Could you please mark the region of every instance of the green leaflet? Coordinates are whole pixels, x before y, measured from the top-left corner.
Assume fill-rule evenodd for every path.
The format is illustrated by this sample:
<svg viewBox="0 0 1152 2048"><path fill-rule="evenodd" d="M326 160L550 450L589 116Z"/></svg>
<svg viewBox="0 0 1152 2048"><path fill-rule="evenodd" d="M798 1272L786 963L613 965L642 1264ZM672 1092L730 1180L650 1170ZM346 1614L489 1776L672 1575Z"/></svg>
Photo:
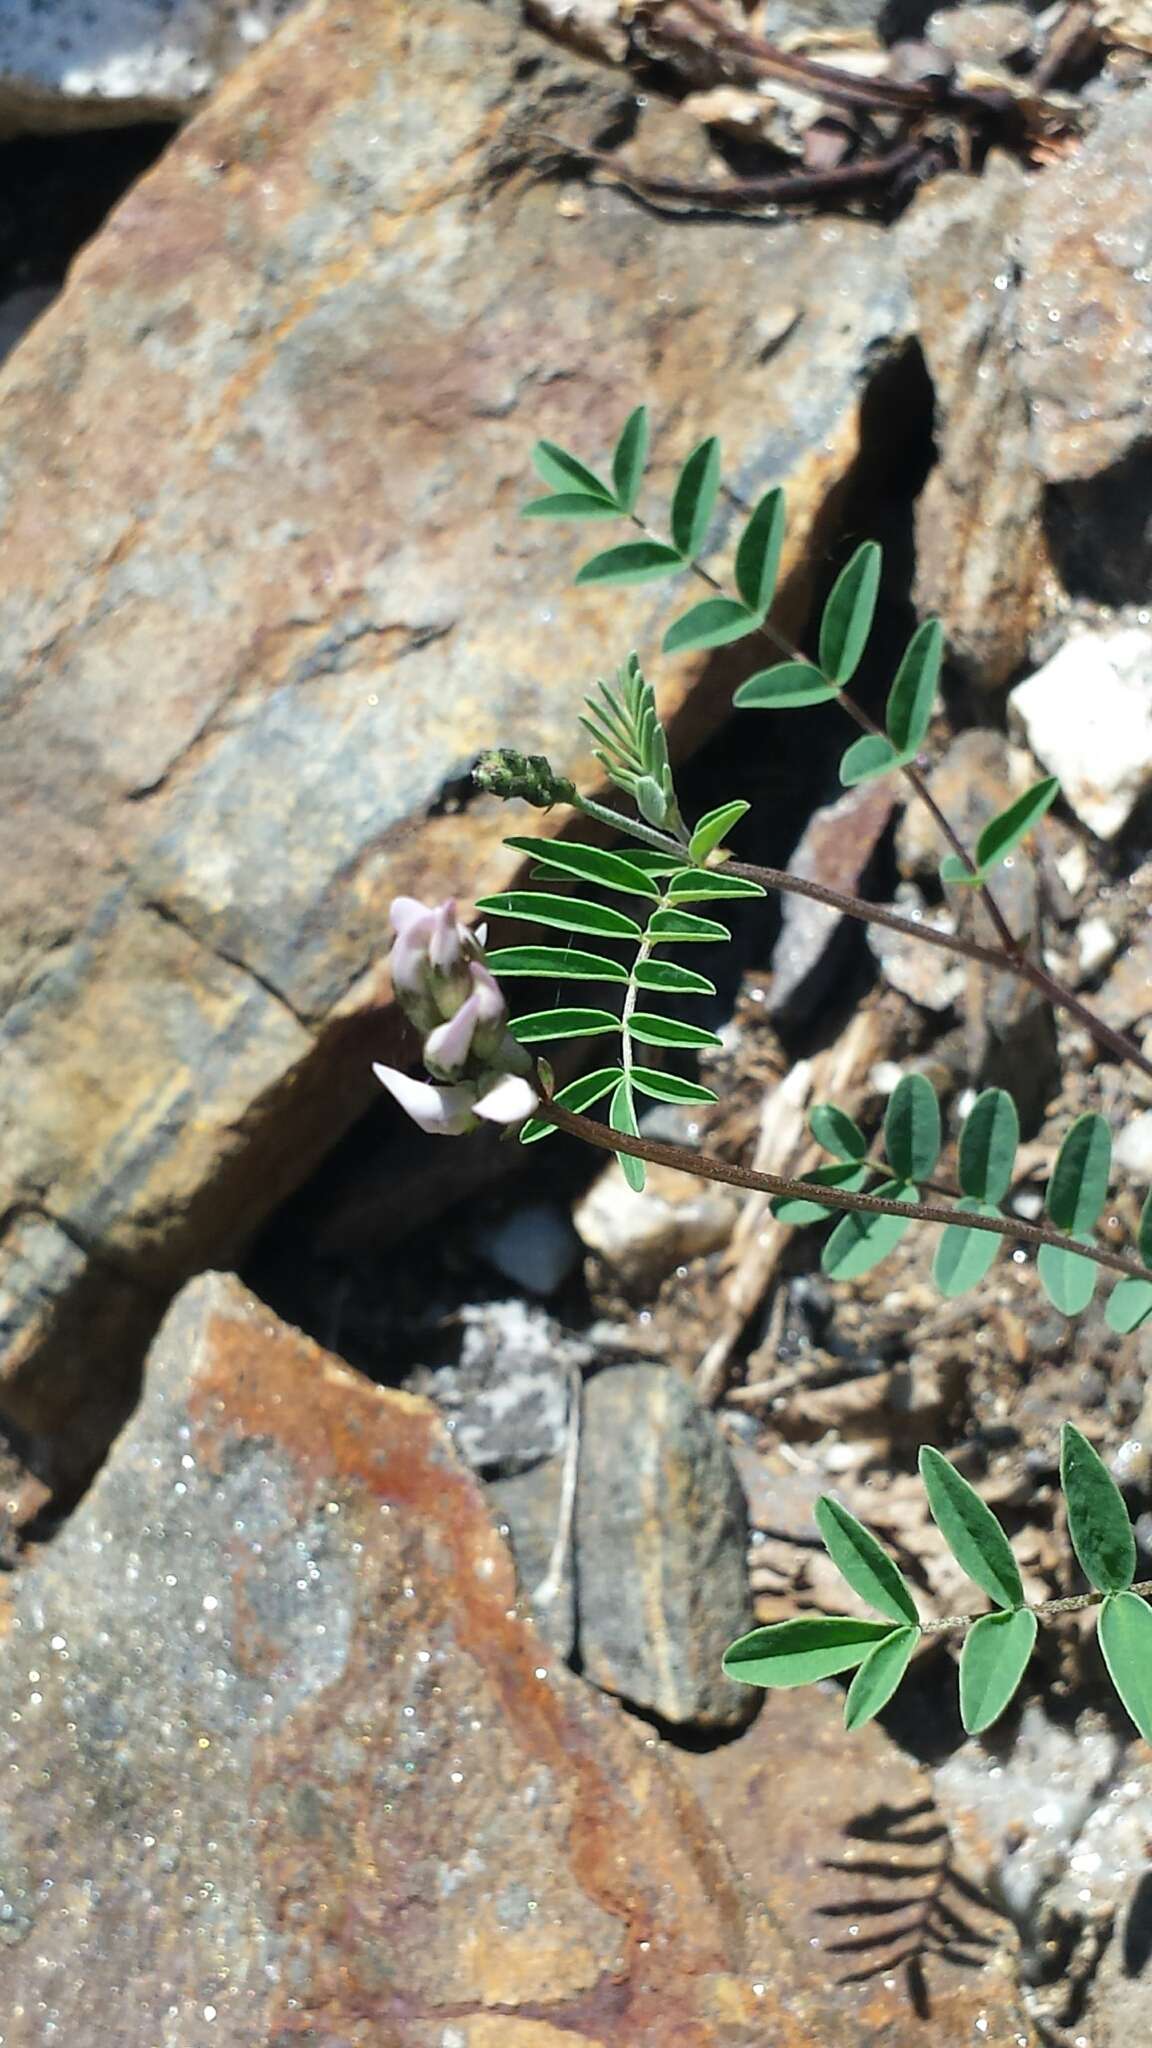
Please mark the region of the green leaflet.
<svg viewBox="0 0 1152 2048"><path fill-rule="evenodd" d="M706 977L678 964L654 959L638 960L633 971L633 978L638 986L649 990L683 994L716 995L716 985Z"/></svg>
<svg viewBox="0 0 1152 2048"><path fill-rule="evenodd" d="M918 1626L918 1615L911 1592L903 1576L872 1533L833 1496L824 1495L817 1501L815 1515L822 1539L834 1563L852 1590L867 1603L896 1622Z"/></svg>
<svg viewBox="0 0 1152 2048"><path fill-rule="evenodd" d="M962 1722L967 1732L976 1735L998 1720L1018 1689L1034 1646L1037 1633L1037 1617L1029 1609L1021 1608L1011 1612L996 1612L979 1618L969 1630L963 1646L960 1663L960 1698Z"/></svg>
<svg viewBox="0 0 1152 2048"><path fill-rule="evenodd" d="M960 1186L964 1195L989 1204L997 1204L1003 1200L1011 1184L1016 1152L1019 1141L1019 1123L1014 1101L1002 1088L988 1088L977 1097L964 1124L959 1140L958 1169Z"/></svg>
<svg viewBox="0 0 1152 2048"><path fill-rule="evenodd" d="M1076 1119L1065 1135L1045 1197L1046 1212L1057 1230L1078 1236L1091 1231L1106 1200L1111 1159L1111 1141L1109 1127L1103 1117L1093 1112L1086 1112Z"/></svg>
<svg viewBox="0 0 1152 2048"><path fill-rule="evenodd" d="M781 551L786 528L786 504L783 489L775 488L762 497L750 517L738 546L735 564L735 580L740 596L761 621L767 614L774 598Z"/></svg>
<svg viewBox="0 0 1152 2048"><path fill-rule="evenodd" d="M671 943L727 941L731 936L727 927L713 920L704 918L694 913L676 909L668 909L653 912L648 925L648 939Z"/></svg>
<svg viewBox="0 0 1152 2048"><path fill-rule="evenodd" d="M927 734L938 684L943 650L943 633L938 619L928 619L913 634L898 669L887 702L885 723L888 737L899 758L910 759L918 752Z"/></svg>
<svg viewBox="0 0 1152 2048"><path fill-rule="evenodd" d="M753 675L738 687L733 696L733 705L738 708L796 708L832 700L839 694L838 686L828 681L819 669L804 661L785 661Z"/></svg>
<svg viewBox="0 0 1152 2048"><path fill-rule="evenodd" d="M1102 1592L1118 1592L1129 1588L1135 1575L1136 1552L1134 1535L1122 1497L1098 1454L1072 1423L1064 1423L1061 1442L1061 1479L1067 1505L1069 1531L1075 1552L1090 1583Z"/></svg>
<svg viewBox="0 0 1152 2048"><path fill-rule="evenodd" d="M532 462L543 482L556 492L565 493L574 491L598 497L614 508L613 495L607 484L570 452L553 442L541 438L532 450Z"/></svg>
<svg viewBox="0 0 1152 2048"><path fill-rule="evenodd" d="M791 1688L839 1674L858 1665L876 1643L891 1636L891 1624L847 1617L802 1616L753 1630L733 1643L724 1654L723 1669L727 1676L767 1688Z"/></svg>
<svg viewBox="0 0 1152 2048"><path fill-rule="evenodd" d="M836 580L825 607L820 627L819 646L820 667L829 681L842 685L850 680L860 662L871 628L879 586L882 554L876 542L866 541L857 549Z"/></svg>
<svg viewBox="0 0 1152 2048"><path fill-rule="evenodd" d="M716 1093L702 1084L662 1071L634 1065L631 1070L633 1085L638 1091L655 1100L681 1104L711 1104L718 1100Z"/></svg>
<svg viewBox="0 0 1152 2048"><path fill-rule="evenodd" d="M839 771L840 783L847 789L887 772L898 765L899 758L888 739L881 735L865 735L850 745L841 759Z"/></svg>
<svg viewBox="0 0 1152 2048"><path fill-rule="evenodd" d="M805 1184L863 1192L872 1176L872 1170L867 1163L859 1161L839 1161L833 1164L818 1167L804 1175ZM804 1196L781 1196L773 1199L770 1204L771 1212L776 1219L791 1226L802 1227L843 1213L836 1208Z"/></svg>
<svg viewBox="0 0 1152 2048"><path fill-rule="evenodd" d="M610 1128L623 1134L635 1136L639 1134L634 1103L627 1077L623 1076L617 1084L612 1097L609 1114ZM625 1153L617 1153L617 1157L627 1183L634 1192L642 1192L646 1183L646 1169L644 1160Z"/></svg>
<svg viewBox="0 0 1152 2048"><path fill-rule="evenodd" d="M689 851L693 860L703 864L714 849L719 846L731 828L747 814L750 806L745 800L735 800L708 812L698 823L691 837Z"/></svg>
<svg viewBox="0 0 1152 2048"><path fill-rule="evenodd" d="M620 1031L620 1018L612 1013L594 1008L559 1007L511 1018L508 1028L517 1042L526 1045Z"/></svg>
<svg viewBox="0 0 1152 2048"><path fill-rule="evenodd" d="M1152 1192L1150 1192L1143 1205L1137 1235L1137 1245L1140 1257L1146 1266L1152 1267Z"/></svg>
<svg viewBox="0 0 1152 2048"><path fill-rule="evenodd" d="M844 1705L844 1723L846 1731L852 1732L872 1719L886 1706L902 1681L919 1640L919 1630L910 1626L895 1629L873 1647L858 1670L849 1688Z"/></svg>
<svg viewBox="0 0 1152 2048"><path fill-rule="evenodd" d="M1120 1334L1128 1334L1141 1326L1152 1313L1152 1283L1136 1278L1121 1277L1115 1284L1105 1308L1105 1317L1110 1328Z"/></svg>
<svg viewBox="0 0 1152 2048"><path fill-rule="evenodd" d="M833 1103L815 1104L808 1116L809 1128L814 1139L842 1162L858 1162L866 1157L868 1146L866 1137L854 1120Z"/></svg>
<svg viewBox="0 0 1152 2048"><path fill-rule="evenodd" d="M888 1256L903 1235L912 1219L901 1216L852 1212L842 1216L823 1248L821 1266L827 1277L844 1280L861 1277ZM915 1204L919 1200L918 1190L912 1183L889 1179L872 1190L877 1197Z"/></svg>
<svg viewBox="0 0 1152 2048"><path fill-rule="evenodd" d="M601 848L578 843L528 836L509 836L503 843L511 849L532 855L541 868L562 873L615 890L658 900L660 893L659 884L627 857Z"/></svg>
<svg viewBox="0 0 1152 2048"><path fill-rule="evenodd" d="M531 519L546 519L565 521L614 518L618 516L616 506L610 501L584 492L561 492L531 501L521 508L521 517Z"/></svg>
<svg viewBox="0 0 1152 2048"><path fill-rule="evenodd" d="M1079 1315L1086 1309L1092 1299L1100 1270L1092 1260L1057 1247L1041 1245L1037 1258L1037 1272L1048 1299L1059 1312L1069 1318ZM1090 1243L1091 1239L1085 1235L1083 1242Z"/></svg>
<svg viewBox="0 0 1152 2048"><path fill-rule="evenodd" d="M973 1488L939 1451L925 1444L919 1452L919 1467L932 1515L961 1568L997 1605L1007 1608L1022 1607L1024 1596L1019 1571L1012 1549L994 1514Z"/></svg>
<svg viewBox="0 0 1152 2048"><path fill-rule="evenodd" d="M958 1222L944 1227L934 1256L933 1273L937 1287L945 1298L956 1298L980 1282L991 1267L1002 1247L1003 1240L992 1233L966 1227ZM993 1217L1001 1213L994 1205L966 1196L955 1202L955 1213L959 1216L963 1212Z"/></svg>
<svg viewBox="0 0 1152 2048"><path fill-rule="evenodd" d="M1152 1611L1144 1599L1129 1591L1122 1591L1105 1600L1100 1610L1098 1625L1099 1640L1109 1674L1123 1704L1145 1741L1152 1742Z"/></svg>
<svg viewBox="0 0 1152 2048"><path fill-rule="evenodd" d="M668 628L663 638L662 651L667 654L683 651L711 648L727 644L744 637L756 627L756 617L745 605L735 600L723 596L706 599L695 605Z"/></svg>
<svg viewBox="0 0 1152 2048"><path fill-rule="evenodd" d="M622 1071L618 1065L597 1070L582 1076L555 1092L555 1101L577 1113L583 1112L600 1100L613 1088L621 1077ZM520 1143L525 1144L536 1142L552 1134L557 1127L545 1118L531 1118L520 1129Z"/></svg>
<svg viewBox="0 0 1152 2048"><path fill-rule="evenodd" d="M930 1176L937 1162L942 1140L940 1110L934 1089L923 1075L910 1073L902 1077L889 1099L884 1120L885 1149L894 1174L899 1180L920 1182Z"/></svg>
<svg viewBox="0 0 1152 2048"><path fill-rule="evenodd" d="M649 442L649 420L647 407L641 404L630 414L618 439L613 457L612 470L617 502L621 512L629 515L633 513L646 466Z"/></svg>
<svg viewBox="0 0 1152 2048"><path fill-rule="evenodd" d="M1060 785L1057 778L1051 776L1035 784L990 822L979 835L976 848L976 863L982 873L986 873L1006 858L1048 810L1059 793Z"/></svg>
<svg viewBox="0 0 1152 2048"><path fill-rule="evenodd" d="M749 878L730 874L722 868L710 869L688 868L674 875L668 884L667 895L675 902L684 902L744 898L763 897L766 893L764 886Z"/></svg>
<svg viewBox="0 0 1152 2048"><path fill-rule="evenodd" d="M530 977L553 979L576 979L626 984L630 977L624 964L596 954L573 948L532 945L496 950L486 955L488 967L497 978Z"/></svg>
<svg viewBox="0 0 1152 2048"><path fill-rule="evenodd" d="M720 466L720 451L718 439L712 435L698 444L684 463L675 487L670 516L670 528L673 541L683 561L690 561L700 552L714 509L719 488Z"/></svg>
<svg viewBox="0 0 1152 2048"><path fill-rule="evenodd" d="M510 891L477 900L477 909L490 914L509 916L528 922L589 935L640 940L642 936L641 927L624 913L598 903L533 891Z"/></svg>
<svg viewBox="0 0 1152 2048"><path fill-rule="evenodd" d="M663 577L681 566L681 560L675 549L657 541L644 539L625 543L596 555L579 569L574 580L578 585L639 583Z"/></svg>
<svg viewBox="0 0 1152 2048"><path fill-rule="evenodd" d="M717 1034L705 1028L648 1012L636 1011L628 1019L626 1027L629 1036L640 1043L693 1048L716 1048L722 1043ZM618 1029L620 1020L613 1019Z"/></svg>

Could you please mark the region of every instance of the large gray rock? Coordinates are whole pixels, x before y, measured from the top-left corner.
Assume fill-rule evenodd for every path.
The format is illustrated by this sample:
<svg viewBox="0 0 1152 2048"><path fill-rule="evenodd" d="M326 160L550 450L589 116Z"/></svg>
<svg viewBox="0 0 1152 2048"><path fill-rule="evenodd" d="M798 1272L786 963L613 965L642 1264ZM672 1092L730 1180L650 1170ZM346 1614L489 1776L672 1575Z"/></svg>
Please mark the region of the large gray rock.
<svg viewBox="0 0 1152 2048"><path fill-rule="evenodd" d="M0 134L29 130L44 132L121 125L135 121L179 117L191 111L251 49L260 44L299 0L193 0L101 0L97 7L84 0L6 0L0 15Z"/></svg>
<svg viewBox="0 0 1152 2048"><path fill-rule="evenodd" d="M124 1415L145 1324L185 1276L236 1251L376 1094L368 1063L397 1054L380 956L391 894L470 897L512 878L503 806L460 797L471 758L493 741L550 751L565 772L589 773L575 718L584 687L631 645L651 648L668 613L664 593L564 592L589 537L518 521L532 440L542 432L601 455L636 399L652 400L659 437L650 502L659 517L677 461L701 432L720 431L737 500L786 478L792 519L781 610L794 624L806 599L809 544L859 454L860 402L875 369L906 343L909 307L896 253L880 228L857 222L779 225L769 251L760 226L656 221L615 190L571 208L529 163L536 133L558 120L593 131L624 104L616 82L525 30L515 1L433 0L417 9L315 0L244 67L128 197L74 267L67 288L0 372L0 716L0 1217L0 1401L64 1463L83 1468ZM729 655L670 664L659 678L682 747L716 723L740 666ZM767 363L762 335L767 277L798 317ZM63 1322L80 1289L100 1314ZM114 1335L104 1313L123 1297L133 1310Z"/></svg>

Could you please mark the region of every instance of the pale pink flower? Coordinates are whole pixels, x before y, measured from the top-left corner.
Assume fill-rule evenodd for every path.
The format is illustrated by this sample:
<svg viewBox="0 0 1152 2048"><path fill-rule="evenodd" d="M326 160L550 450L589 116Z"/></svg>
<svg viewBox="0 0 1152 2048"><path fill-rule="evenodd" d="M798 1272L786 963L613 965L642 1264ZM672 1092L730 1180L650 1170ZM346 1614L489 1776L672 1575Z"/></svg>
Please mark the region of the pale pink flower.
<svg viewBox="0 0 1152 2048"><path fill-rule="evenodd" d="M507 1074L498 1077L488 1091L474 1103L475 1114L486 1120L511 1125L517 1125L534 1113L538 1105L538 1096L528 1080L521 1075Z"/></svg>
<svg viewBox="0 0 1152 2048"><path fill-rule="evenodd" d="M420 1080L377 1062L372 1071L401 1107L418 1126L428 1134L449 1136L460 1135L474 1128L473 1110L475 1090L471 1084L443 1086Z"/></svg>

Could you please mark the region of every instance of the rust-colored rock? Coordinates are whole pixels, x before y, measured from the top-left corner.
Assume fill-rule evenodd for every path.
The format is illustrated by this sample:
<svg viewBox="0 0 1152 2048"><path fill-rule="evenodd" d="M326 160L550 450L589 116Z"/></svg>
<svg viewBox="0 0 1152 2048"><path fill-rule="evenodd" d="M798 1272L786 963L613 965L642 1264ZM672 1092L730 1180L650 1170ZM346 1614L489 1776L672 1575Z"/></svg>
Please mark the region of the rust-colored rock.
<svg viewBox="0 0 1152 2048"><path fill-rule="evenodd" d="M557 1664L516 1602L514 1570L482 1497L427 1403L373 1386L282 1325L234 1281L209 1275L182 1293L152 1350L143 1402L85 1501L50 1550L21 1576L0 1665L0 1729L5 1809L0 1935L6 2048L39 2048L47 2039L131 2048L320 2044L334 2048L761 2048L806 2048L813 2040L745 1970L741 1903L705 1820L652 1737Z"/></svg>
<svg viewBox="0 0 1152 2048"><path fill-rule="evenodd" d="M584 772L576 715L583 689L632 645L651 649L668 612L664 593L564 591L589 536L519 522L532 440L543 432L601 456L638 397L651 400L659 434L651 503L658 516L676 465L698 434L718 429L741 500L785 478L792 520L782 607L796 620L810 554L858 452L859 400L875 368L908 338L908 299L896 253L880 228L860 222L783 224L692 227L651 218L616 190L559 194L526 163L541 127L597 132L626 99L618 82L525 29L515 0L382 7L373 0L314 0L222 88L78 258L68 285L0 374L0 869L0 1214L33 1214L57 1237L39 1267L0 1244L3 1408L81 1468L124 1416L144 1324L185 1276L234 1253L374 1096L369 1057L388 1057L378 959L391 894L472 895L510 880L503 807L459 795L480 746L516 742ZM730 656L667 665L658 682L682 751L717 720L739 668ZM60 1404L58 1320L80 1277L94 1299L130 1298L121 1338L68 1344L69 1373L88 1398ZM765 360L765 296L786 298L797 317Z"/></svg>

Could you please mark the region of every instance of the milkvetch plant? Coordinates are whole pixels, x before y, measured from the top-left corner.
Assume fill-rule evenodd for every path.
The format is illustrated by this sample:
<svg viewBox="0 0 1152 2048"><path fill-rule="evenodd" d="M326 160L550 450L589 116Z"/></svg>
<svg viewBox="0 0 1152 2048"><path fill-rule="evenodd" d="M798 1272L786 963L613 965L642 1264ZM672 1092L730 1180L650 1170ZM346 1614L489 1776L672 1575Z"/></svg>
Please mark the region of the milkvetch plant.
<svg viewBox="0 0 1152 2048"><path fill-rule="evenodd" d="M922 1073L905 1073L890 1097L880 1133L870 1136L837 1104L817 1104L808 1122L828 1161L801 1178L750 1169L642 1133L645 1103L712 1104L715 1092L667 1061L720 1045L715 1033L678 1015L681 1001L716 994L708 973L673 956L726 942L725 904L789 892L1020 978L1086 1028L1104 1051L1152 1076L1152 1060L1032 957L1010 928L992 884L1058 797L1057 779L1045 776L1015 798L967 848L926 784L918 760L933 718L944 650L939 622L925 619L908 639L878 725L849 692L871 637L882 567L878 545L865 540L840 571L822 611L813 655L793 647L771 621L786 530L785 496L773 488L751 507L735 547L732 589L723 588L703 559L721 490L720 448L712 436L693 449L678 471L664 531L650 525L639 508L649 449L648 412L639 406L624 424L605 477L555 442L538 442L532 457L546 491L523 509L529 520L624 521L628 535L585 560L577 584L622 585L692 574L709 593L673 619L662 636L665 656L759 638L773 657L735 690L736 706L770 712L835 701L858 730L839 763L844 787L897 772L931 813L941 836L940 880L980 899L994 944L936 927L788 872L732 858L724 841L750 808L738 794L691 823L682 811L655 693L634 652L587 696L583 723L605 778L628 808L583 794L542 756L500 748L481 757L474 774L480 789L546 812L562 804L613 836L612 847L523 833L505 842L528 862L527 882L478 901L479 912L537 932L489 951L457 922L455 907L396 903L393 973L399 999L423 1035L428 1082L378 1066L377 1075L424 1129L453 1136L486 1119L517 1127L525 1144L564 1130L616 1155L632 1188L643 1189L647 1161L770 1195L779 1220L797 1226L832 1223L820 1260L830 1278L856 1279L885 1259L914 1221L939 1227L932 1274L943 1295L958 1296L985 1277L1004 1238L1034 1248L1045 1295L1067 1317L1085 1310L1104 1271L1113 1278L1104 1313L1114 1331L1131 1332L1152 1316L1152 1195L1128 1249L1101 1243L1094 1233L1108 1197L1113 1145L1107 1120L1093 1111L1077 1117L1062 1140L1037 1223L1006 1214L1020 1136L1016 1105L1002 1088L986 1088L971 1105L957 1137L955 1186L936 1180L944 1130L938 1097ZM889 1700L922 1636L945 1628L964 1633L960 1696L966 1727L983 1729L1005 1708L1029 1660L1038 1621L1077 1605L1100 1604L1100 1644L1117 1689L1138 1727L1150 1734L1152 1629L1123 1502L1087 1442L1067 1425L1062 1468L1073 1542L1094 1593L1029 1609L1007 1541L981 1499L937 1452L924 1450L921 1466L933 1515L964 1568L996 1604L979 1621L920 1622L907 1584L868 1531L832 1498L820 1504L820 1532L846 1579L884 1619L801 1617L748 1635L729 1652L727 1669L752 1684L791 1685L853 1669L847 1722L859 1726ZM560 1088L537 1047L595 1039L600 1060ZM548 984L552 1001L509 1019L498 985L517 979Z"/></svg>

